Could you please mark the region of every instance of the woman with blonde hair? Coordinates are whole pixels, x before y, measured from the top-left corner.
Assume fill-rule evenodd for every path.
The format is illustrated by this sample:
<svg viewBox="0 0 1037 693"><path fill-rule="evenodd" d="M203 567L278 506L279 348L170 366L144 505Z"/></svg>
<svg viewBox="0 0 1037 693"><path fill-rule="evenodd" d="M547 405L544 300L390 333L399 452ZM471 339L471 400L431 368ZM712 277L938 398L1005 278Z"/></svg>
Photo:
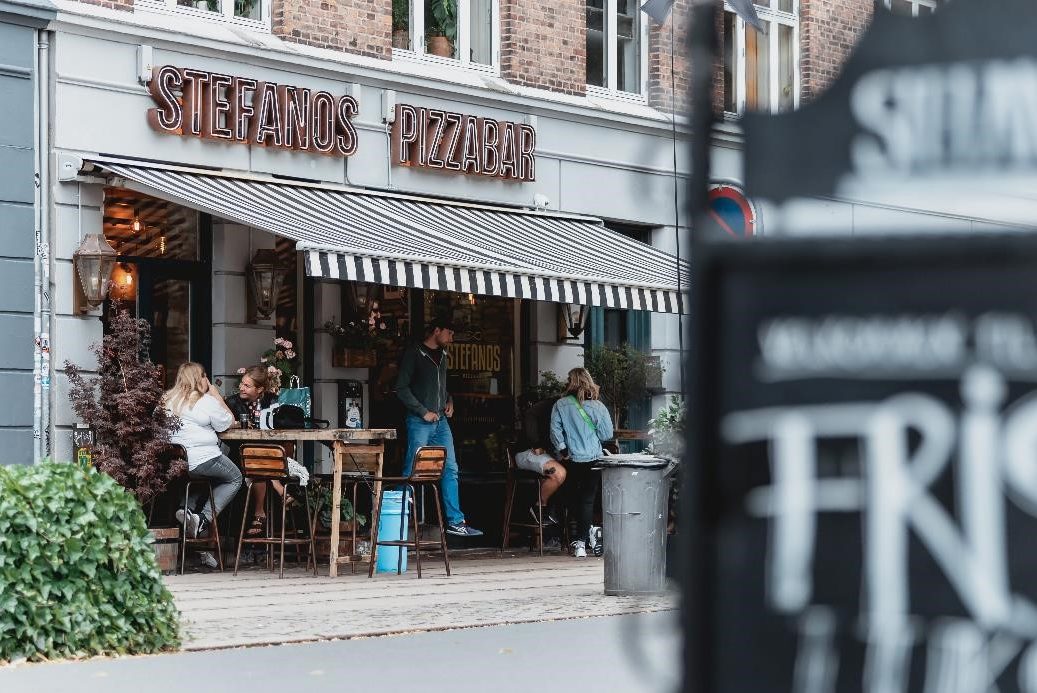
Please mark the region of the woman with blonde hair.
<svg viewBox="0 0 1037 693"><path fill-rule="evenodd" d="M172 435L171 442L183 446L186 450L190 478L207 478L212 484L213 504L217 515L231 501L241 486L242 476L236 465L222 453L217 434L230 428L235 422L235 416L223 399L221 393L208 379L203 365L188 361L179 367L175 384L163 397L164 407L181 420L181 427ZM213 519L212 508L207 502L199 514L196 510L202 498L200 493L192 493L188 501L188 506L177 511L176 515L178 522L186 523L188 535L193 538L206 533ZM212 554L204 550L200 555L201 562L212 569L218 564Z"/></svg>
<svg viewBox="0 0 1037 693"><path fill-rule="evenodd" d="M609 412L599 398L600 389L589 372L584 368L570 369L564 394L554 405L551 416L550 437L560 459L568 462L568 483L572 489L572 504L571 511L577 518L577 537L571 544L572 553L578 558L585 558L588 539L593 544L595 540L590 534L598 482L598 477L591 469L591 463L602 456L602 442L613 438L613 425Z"/></svg>

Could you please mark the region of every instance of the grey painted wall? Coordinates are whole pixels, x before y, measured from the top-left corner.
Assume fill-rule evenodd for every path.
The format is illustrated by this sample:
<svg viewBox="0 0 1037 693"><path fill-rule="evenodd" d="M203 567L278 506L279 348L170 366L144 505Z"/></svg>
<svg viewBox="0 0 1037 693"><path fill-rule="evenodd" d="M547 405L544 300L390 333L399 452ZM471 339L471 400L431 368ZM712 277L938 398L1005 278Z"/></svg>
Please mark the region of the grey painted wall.
<svg viewBox="0 0 1037 693"><path fill-rule="evenodd" d="M34 120L33 97L36 82L33 72L35 45L35 30L28 26L0 23L0 122L0 267L0 390L3 394L0 403L0 464L30 464L33 458L33 314L34 310L33 287L35 246L34 219Z"/></svg>

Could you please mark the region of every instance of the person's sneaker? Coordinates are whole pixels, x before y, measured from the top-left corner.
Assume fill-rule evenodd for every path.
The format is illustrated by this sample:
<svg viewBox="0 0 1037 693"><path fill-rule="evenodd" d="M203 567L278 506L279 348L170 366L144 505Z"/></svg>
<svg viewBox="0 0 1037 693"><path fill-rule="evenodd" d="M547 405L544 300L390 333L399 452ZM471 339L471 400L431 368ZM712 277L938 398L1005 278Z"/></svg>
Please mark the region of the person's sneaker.
<svg viewBox="0 0 1037 693"><path fill-rule="evenodd" d="M558 521L548 507L544 506L542 510L543 525L551 525L558 524ZM534 522L539 522L538 511L539 506L537 504L533 504L530 508L530 515Z"/></svg>
<svg viewBox="0 0 1037 693"><path fill-rule="evenodd" d="M585 542L581 540L574 540L571 544L572 553L574 557L578 559L587 557Z"/></svg>
<svg viewBox="0 0 1037 693"><path fill-rule="evenodd" d="M185 522L185 514L186 516L186 536L189 538L197 538L200 524L202 519L200 515L193 513L182 508L176 511L175 516L178 523L183 527Z"/></svg>
<svg viewBox="0 0 1037 693"><path fill-rule="evenodd" d="M551 537L549 538L545 538L544 543L544 550L561 550L561 540L557 537Z"/></svg>
<svg viewBox="0 0 1037 693"><path fill-rule="evenodd" d="M592 552L594 556L599 557L603 555L602 529L600 527L591 525L588 538L587 548Z"/></svg>
<svg viewBox="0 0 1037 693"><path fill-rule="evenodd" d="M210 569L214 569L218 568L218 561L212 553L208 551L200 551L198 554L199 564Z"/></svg>
<svg viewBox="0 0 1037 693"><path fill-rule="evenodd" d="M195 535L196 537L200 536L203 537L207 536L211 524L209 520L203 515L199 515L198 518L197 530Z"/></svg>
<svg viewBox="0 0 1037 693"><path fill-rule="evenodd" d="M448 525L445 531L448 534L465 537L475 537L482 536L483 532L477 529L471 527L464 522Z"/></svg>

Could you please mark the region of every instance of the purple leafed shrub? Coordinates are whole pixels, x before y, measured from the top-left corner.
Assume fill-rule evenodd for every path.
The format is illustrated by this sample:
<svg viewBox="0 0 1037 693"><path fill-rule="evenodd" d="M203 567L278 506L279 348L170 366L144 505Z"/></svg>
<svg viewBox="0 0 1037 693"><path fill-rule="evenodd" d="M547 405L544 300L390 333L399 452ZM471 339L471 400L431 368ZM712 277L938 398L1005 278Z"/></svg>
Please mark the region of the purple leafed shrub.
<svg viewBox="0 0 1037 693"><path fill-rule="evenodd" d="M187 471L184 461L166 462L161 454L169 443L171 434L181 423L160 404L164 392L160 369L150 359L150 326L145 320L131 317L127 311L121 309L111 320L109 332L91 348L97 359L97 377L83 378L81 367L66 361L65 370L71 385L69 396L72 408L80 419L94 429L95 443L93 454L94 465L136 496L143 505L164 490L172 480Z"/></svg>

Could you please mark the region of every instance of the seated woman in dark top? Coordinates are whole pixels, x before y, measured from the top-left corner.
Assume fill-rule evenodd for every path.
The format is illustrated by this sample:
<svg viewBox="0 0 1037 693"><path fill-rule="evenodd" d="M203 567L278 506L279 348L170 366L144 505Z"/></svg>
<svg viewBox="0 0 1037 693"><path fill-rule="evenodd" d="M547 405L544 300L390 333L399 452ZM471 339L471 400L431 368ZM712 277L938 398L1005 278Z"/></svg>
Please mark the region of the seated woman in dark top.
<svg viewBox="0 0 1037 693"><path fill-rule="evenodd" d="M249 428L259 428L259 412L276 402L277 396L268 390L269 381L266 366L256 365L246 369L238 387L238 393L227 397L225 401L239 423L247 421ZM253 491L253 522L246 532L246 536L260 536L264 534L266 525L266 497L267 483L260 483ZM279 482L270 482L282 497L284 496L284 486Z"/></svg>

